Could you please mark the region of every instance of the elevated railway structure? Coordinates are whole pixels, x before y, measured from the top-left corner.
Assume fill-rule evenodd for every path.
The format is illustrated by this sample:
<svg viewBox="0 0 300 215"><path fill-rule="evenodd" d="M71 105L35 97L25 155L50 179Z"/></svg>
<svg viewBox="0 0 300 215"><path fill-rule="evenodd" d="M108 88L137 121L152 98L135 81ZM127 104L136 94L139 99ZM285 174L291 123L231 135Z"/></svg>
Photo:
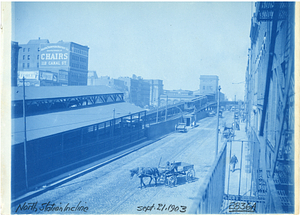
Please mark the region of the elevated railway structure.
<svg viewBox="0 0 300 215"><path fill-rule="evenodd" d="M215 103L214 98L209 95L207 96L198 96L193 98L186 101L182 101L175 104L170 105L166 105L153 110L147 111L147 124L159 123L160 122L165 121L174 117L183 116L192 113L196 113L204 110L211 107L216 106L216 101Z"/></svg>
<svg viewBox="0 0 300 215"><path fill-rule="evenodd" d="M11 143L12 147L12 167L11 171L12 179L12 197L16 196L35 188L40 183L60 175L92 161L124 149L146 138L145 130L146 114L145 110L134 105L124 102L123 97L123 93L104 86L99 86L95 87L25 87L26 121L26 131L24 128L24 122L22 117L16 117L23 114L22 96L23 94L22 88L18 87L12 90L12 110L13 108Z"/></svg>
<svg viewBox="0 0 300 215"><path fill-rule="evenodd" d="M58 178L64 173L74 170L79 167L138 144L147 139L147 130L151 124L169 120L180 115L188 114L199 112L214 104L207 96L196 97L188 101L160 108L156 110L147 112L141 108L123 101L123 93L104 86L90 87L78 87L25 87L26 119L26 130L24 130L23 115L22 97L23 93L22 88L18 87L12 89L12 132L11 136L12 154L11 184L12 190L12 199L39 186L45 182L54 178Z"/></svg>
<svg viewBox="0 0 300 215"><path fill-rule="evenodd" d="M124 102L124 97L123 93L112 88L105 86L99 85L101 86L51 86L39 87L38 89L35 87L26 87L26 115L29 116L61 111L76 109L89 106L105 105L118 102ZM12 100L11 104L12 110L12 118L23 117L23 87L12 87Z"/></svg>

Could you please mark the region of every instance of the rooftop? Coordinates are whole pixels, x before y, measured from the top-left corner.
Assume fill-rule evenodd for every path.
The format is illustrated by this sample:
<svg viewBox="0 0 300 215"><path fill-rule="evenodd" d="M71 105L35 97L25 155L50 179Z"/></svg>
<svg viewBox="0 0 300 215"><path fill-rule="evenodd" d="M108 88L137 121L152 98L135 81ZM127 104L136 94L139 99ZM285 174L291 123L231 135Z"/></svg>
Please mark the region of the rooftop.
<svg viewBox="0 0 300 215"><path fill-rule="evenodd" d="M117 103L106 105L75 110L58 112L41 115L27 117L26 123L27 127L27 141L55 134L74 129L99 123L113 119L113 111L115 108L115 118L120 118L120 117L144 111L145 110L141 108L129 103L121 102L123 103ZM24 141L24 137L23 118L12 119L12 145L15 144L20 143Z"/></svg>
<svg viewBox="0 0 300 215"><path fill-rule="evenodd" d="M92 95L107 94L123 93L110 87L102 85L97 85L99 86L52 86L30 87L25 87L25 94L26 100L39 99L64 98L67 97L75 97ZM21 100L23 99L23 87L12 87L11 91L12 95L12 101Z"/></svg>
<svg viewBox="0 0 300 215"><path fill-rule="evenodd" d="M200 75L200 79L201 79L205 78L203 79L207 78L211 78L218 79L218 76L216 75Z"/></svg>
<svg viewBox="0 0 300 215"><path fill-rule="evenodd" d="M38 38L40 39L34 39L29 41L27 44L38 44L45 43L49 43L49 40L47 39L42 39Z"/></svg>

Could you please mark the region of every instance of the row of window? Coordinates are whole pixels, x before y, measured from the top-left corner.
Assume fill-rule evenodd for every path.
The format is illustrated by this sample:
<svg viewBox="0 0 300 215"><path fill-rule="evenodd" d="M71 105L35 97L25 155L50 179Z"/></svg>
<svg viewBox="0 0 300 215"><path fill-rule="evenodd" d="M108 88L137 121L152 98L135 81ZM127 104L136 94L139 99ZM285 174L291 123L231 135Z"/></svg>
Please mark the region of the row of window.
<svg viewBox="0 0 300 215"><path fill-rule="evenodd" d="M23 52L26 52L26 48L23 48ZM30 48L27 48L27 51L30 52ZM37 48L37 51L40 51L40 48Z"/></svg>
<svg viewBox="0 0 300 215"><path fill-rule="evenodd" d="M88 52L83 50L72 47L72 51L75 53L77 53L83 55L88 56Z"/></svg>
<svg viewBox="0 0 300 215"><path fill-rule="evenodd" d="M75 61L79 61L80 58L78 56L72 55L72 58L71 59Z"/></svg>
<svg viewBox="0 0 300 215"><path fill-rule="evenodd" d="M80 64L72 63L71 62L71 67L83 69L87 70L85 69L87 69L87 65Z"/></svg>
<svg viewBox="0 0 300 215"><path fill-rule="evenodd" d="M30 63L27 63L27 68L31 67L30 66ZM25 68L25 63L23 63L22 67Z"/></svg>
<svg viewBox="0 0 300 215"><path fill-rule="evenodd" d="M213 90L212 86L206 86L206 89L205 86L203 86L203 90L207 89L205 90L211 90L212 91Z"/></svg>
<svg viewBox="0 0 300 215"><path fill-rule="evenodd" d="M25 60L26 59L26 55L23 55L23 60ZM30 55L27 56L27 60L30 60ZM39 60L39 55L37 55L37 60Z"/></svg>
<svg viewBox="0 0 300 215"><path fill-rule="evenodd" d="M23 69L24 67L25 69L26 63L23 63L22 66ZM27 66L26 68L30 68L30 63L27 63ZM37 67L39 68L39 63L37 63Z"/></svg>
<svg viewBox="0 0 300 215"><path fill-rule="evenodd" d="M23 48L23 52L27 51L26 50L26 48ZM28 52L30 52L30 48L28 48Z"/></svg>
<svg viewBox="0 0 300 215"><path fill-rule="evenodd" d="M80 62L87 62L87 59L85 58L80 58Z"/></svg>
<svg viewBox="0 0 300 215"><path fill-rule="evenodd" d="M88 77L84 74L76 73L72 72L70 72L69 75L72 79L76 78L77 79L82 79L84 80Z"/></svg>
<svg viewBox="0 0 300 215"><path fill-rule="evenodd" d="M87 58L82 58L78 56L72 55L71 59L75 61L86 62L87 62Z"/></svg>
<svg viewBox="0 0 300 215"><path fill-rule="evenodd" d="M85 65L80 65L80 69L86 69L87 71L87 66Z"/></svg>

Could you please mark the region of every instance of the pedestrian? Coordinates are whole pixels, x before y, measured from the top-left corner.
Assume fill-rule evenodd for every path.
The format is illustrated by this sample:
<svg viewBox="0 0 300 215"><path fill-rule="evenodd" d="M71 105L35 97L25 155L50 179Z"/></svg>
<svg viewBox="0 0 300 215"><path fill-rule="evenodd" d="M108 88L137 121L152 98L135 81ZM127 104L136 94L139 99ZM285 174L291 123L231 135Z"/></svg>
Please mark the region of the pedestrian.
<svg viewBox="0 0 300 215"><path fill-rule="evenodd" d="M234 172L235 170L235 166L238 161L237 157L234 155L231 157L230 163L231 169L230 171Z"/></svg>

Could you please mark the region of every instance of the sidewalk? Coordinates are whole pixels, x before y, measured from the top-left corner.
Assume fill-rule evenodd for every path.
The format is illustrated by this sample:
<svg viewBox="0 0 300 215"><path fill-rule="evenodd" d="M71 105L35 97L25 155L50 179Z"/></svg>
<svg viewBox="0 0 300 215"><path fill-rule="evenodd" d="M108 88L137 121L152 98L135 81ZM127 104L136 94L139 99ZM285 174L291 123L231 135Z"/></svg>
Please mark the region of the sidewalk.
<svg viewBox="0 0 300 215"><path fill-rule="evenodd" d="M250 197L251 193L251 175L250 158L249 153L250 155L250 150L247 135L245 131L245 123L240 123L240 130L235 130L235 135L232 142L228 142L227 151L227 163L225 181L225 194L233 195L246 196ZM229 213L229 207L230 203L239 201L237 200L224 200L223 205L223 209L222 213ZM234 155L237 157L238 161L236 164L234 171L230 171L230 165L229 167L230 158Z"/></svg>

